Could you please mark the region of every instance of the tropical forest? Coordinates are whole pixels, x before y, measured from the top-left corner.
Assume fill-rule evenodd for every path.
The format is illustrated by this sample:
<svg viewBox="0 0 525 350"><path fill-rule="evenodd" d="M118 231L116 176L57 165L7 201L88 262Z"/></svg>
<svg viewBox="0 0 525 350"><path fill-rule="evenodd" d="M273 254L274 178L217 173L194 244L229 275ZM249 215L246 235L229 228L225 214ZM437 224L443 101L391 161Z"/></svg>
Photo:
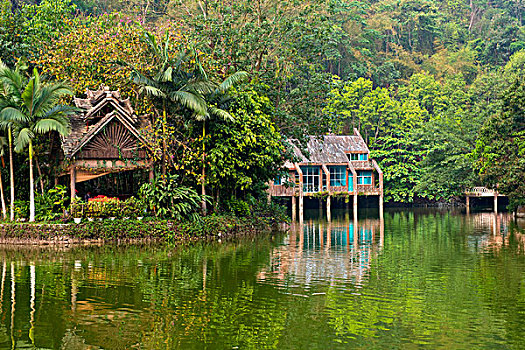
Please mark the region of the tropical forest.
<svg viewBox="0 0 525 350"><path fill-rule="evenodd" d="M0 0L0 349L507 349L525 349L525 0Z"/></svg>

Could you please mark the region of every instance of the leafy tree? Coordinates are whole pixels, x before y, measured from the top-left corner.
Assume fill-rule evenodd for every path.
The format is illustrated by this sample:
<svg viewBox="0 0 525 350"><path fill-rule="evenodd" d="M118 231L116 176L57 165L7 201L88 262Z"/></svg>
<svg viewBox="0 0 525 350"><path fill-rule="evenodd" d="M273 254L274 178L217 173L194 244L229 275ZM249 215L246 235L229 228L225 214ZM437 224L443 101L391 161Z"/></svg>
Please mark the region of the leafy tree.
<svg viewBox="0 0 525 350"><path fill-rule="evenodd" d="M488 185L509 197L509 204L511 209L515 209L519 206L525 205L525 87L525 83L521 80L517 80L505 93L503 97L504 104L502 112L492 117L481 130L481 134L477 142L474 156L477 161L477 165L483 181Z"/></svg>
<svg viewBox="0 0 525 350"><path fill-rule="evenodd" d="M281 136L272 121L272 116L274 109L269 98L260 95L252 89L248 88L246 90L232 91L233 100L228 110L234 120L228 121L217 121L209 126L210 132L210 138L206 140L208 147L207 161L206 165L209 169L208 181L214 190L217 203L220 192L224 198L241 196L247 193L257 194L259 187L275 177L283 160L284 149L281 141Z"/></svg>

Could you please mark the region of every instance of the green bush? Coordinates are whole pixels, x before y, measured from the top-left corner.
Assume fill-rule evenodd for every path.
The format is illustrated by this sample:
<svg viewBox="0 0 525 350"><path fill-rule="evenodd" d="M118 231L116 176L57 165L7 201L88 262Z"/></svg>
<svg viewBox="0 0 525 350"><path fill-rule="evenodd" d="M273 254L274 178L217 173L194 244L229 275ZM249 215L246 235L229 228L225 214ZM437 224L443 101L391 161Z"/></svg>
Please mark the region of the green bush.
<svg viewBox="0 0 525 350"><path fill-rule="evenodd" d="M144 216L144 204L136 198L132 197L124 201L121 201L117 199L110 199L106 201L94 201L84 202L80 200L76 200L72 203L70 208L71 216L75 218L119 218L126 217L135 218L140 216Z"/></svg>
<svg viewBox="0 0 525 350"><path fill-rule="evenodd" d="M151 183L146 183L139 189L139 197L146 207L154 213L158 217L169 218L179 220L190 218L197 219L202 197L192 188L179 185L177 181L178 175L167 175L162 177L158 177ZM206 196L205 200L209 201Z"/></svg>

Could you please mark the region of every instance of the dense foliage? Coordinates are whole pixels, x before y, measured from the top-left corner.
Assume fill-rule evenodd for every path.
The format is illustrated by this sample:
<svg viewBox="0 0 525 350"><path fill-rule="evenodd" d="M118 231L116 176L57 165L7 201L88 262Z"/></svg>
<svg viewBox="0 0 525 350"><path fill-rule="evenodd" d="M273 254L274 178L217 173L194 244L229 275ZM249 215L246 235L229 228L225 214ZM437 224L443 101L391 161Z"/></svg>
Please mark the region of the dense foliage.
<svg viewBox="0 0 525 350"><path fill-rule="evenodd" d="M37 66L51 79L66 81L77 95L104 83L121 90L125 97L130 97L138 113L150 115L153 123L145 136L155 146L150 155L162 172L178 176L178 184L209 194L214 209L261 197L266 182L275 176L284 158L283 140L290 137L302 140L308 134L349 133L355 127L362 133L385 174L385 197L389 202L450 201L472 185L505 186L489 174L488 163L478 163L482 144L486 143L498 118L510 129L501 138L520 132L520 125L501 120L509 117L507 97L519 89L515 81L523 78L525 71L525 5L519 1L384 0L376 1L321 0L149 1L14 1L2 0L0 4L0 58L11 67L24 56L30 67ZM42 162L37 181L49 187L54 176L54 162ZM27 172L26 156L16 155L13 160L17 173ZM22 179L15 184L19 198L24 200L26 184ZM521 188L502 187L514 198L524 195ZM499 149L520 160L519 147ZM522 169L517 164L513 168L514 181L523 177ZM40 142L36 153L43 153L49 142Z"/></svg>

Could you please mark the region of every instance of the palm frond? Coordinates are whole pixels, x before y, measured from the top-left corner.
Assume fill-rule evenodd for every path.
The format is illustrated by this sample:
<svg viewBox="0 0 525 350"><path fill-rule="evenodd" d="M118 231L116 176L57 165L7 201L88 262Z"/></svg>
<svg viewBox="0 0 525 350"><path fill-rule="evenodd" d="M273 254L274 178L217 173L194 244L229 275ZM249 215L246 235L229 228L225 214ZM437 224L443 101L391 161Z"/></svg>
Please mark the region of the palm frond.
<svg viewBox="0 0 525 350"><path fill-rule="evenodd" d="M165 93L160 89L156 87L147 85L141 88L141 90L145 92L146 95L151 96L162 98L166 98L167 97Z"/></svg>
<svg viewBox="0 0 525 350"><path fill-rule="evenodd" d="M33 108L33 104L35 101L35 97L37 93L37 81L36 81L34 76L33 76L25 87L21 95L24 106L28 111L28 115L32 115Z"/></svg>
<svg viewBox="0 0 525 350"><path fill-rule="evenodd" d="M13 124L14 123L22 124L27 123L31 120L31 117L19 109L12 107L6 107L0 111L0 120L4 121L5 122Z"/></svg>
<svg viewBox="0 0 525 350"><path fill-rule="evenodd" d="M44 115L51 109L55 106L62 96L67 95L72 95L73 91L69 87L62 83L58 83L48 86L44 86L36 97L36 99L33 104L33 115Z"/></svg>
<svg viewBox="0 0 525 350"><path fill-rule="evenodd" d="M63 123L56 119L47 118L45 119L41 119L34 125L33 129L35 133L43 134L49 132L53 131L57 131L61 135L65 136L69 133L69 129L66 124Z"/></svg>
<svg viewBox="0 0 525 350"><path fill-rule="evenodd" d="M214 106L209 106L208 109L210 114L221 119L225 121L231 121L229 122L235 121L235 119L230 113L225 110L218 108Z"/></svg>
<svg viewBox="0 0 525 350"><path fill-rule="evenodd" d="M14 150L17 154L18 153L22 152L32 139L34 139L34 133L28 128L22 128L17 134L15 138L14 144L15 146Z"/></svg>
<svg viewBox="0 0 525 350"><path fill-rule="evenodd" d="M182 91L179 90L170 92L168 96L173 102L178 103L196 113L196 114L205 115L207 114L207 105L205 100L200 96L196 94L186 91Z"/></svg>
<svg viewBox="0 0 525 350"><path fill-rule="evenodd" d="M210 81L196 80L192 80L194 81L190 81L181 89L183 90L206 95L210 94L215 91L217 87L211 82Z"/></svg>
<svg viewBox="0 0 525 350"><path fill-rule="evenodd" d="M5 155L5 151L4 150L7 145L8 147L8 142L6 137L0 137L0 157L3 157ZM1 64L1 60L0 62Z"/></svg>
<svg viewBox="0 0 525 350"><path fill-rule="evenodd" d="M0 68L0 81L4 87L8 91L16 96L21 94L23 90L24 81L24 77L21 73L6 67L4 68Z"/></svg>
<svg viewBox="0 0 525 350"><path fill-rule="evenodd" d="M230 89L230 88L239 84L246 81L248 79L249 75L247 72L243 71L238 71L227 78L220 84L218 88L218 92L223 93Z"/></svg>

